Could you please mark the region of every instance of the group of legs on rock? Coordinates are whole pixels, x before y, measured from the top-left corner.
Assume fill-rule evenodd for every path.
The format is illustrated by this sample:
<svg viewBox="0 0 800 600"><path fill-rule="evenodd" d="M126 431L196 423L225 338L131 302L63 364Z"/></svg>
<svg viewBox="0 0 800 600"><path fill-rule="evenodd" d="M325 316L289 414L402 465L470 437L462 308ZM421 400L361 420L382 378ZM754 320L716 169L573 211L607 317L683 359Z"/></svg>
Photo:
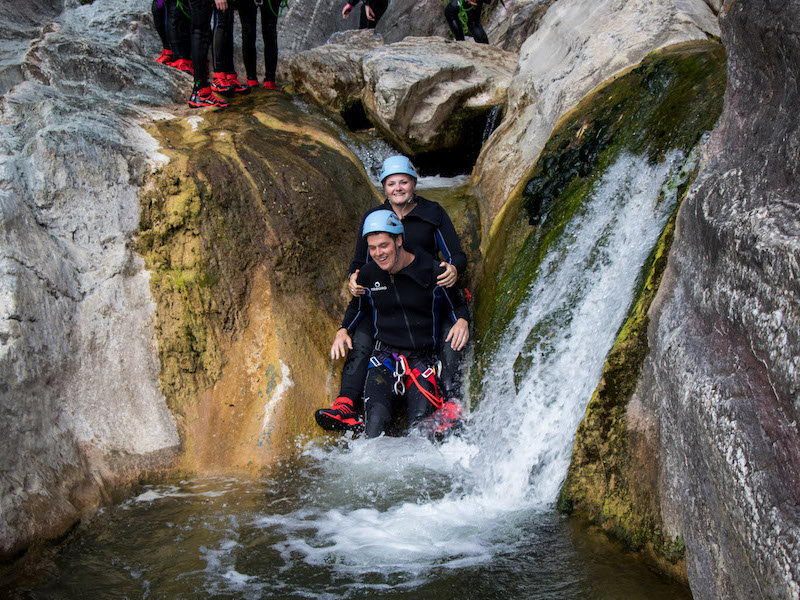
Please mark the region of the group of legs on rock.
<svg viewBox="0 0 800 600"><path fill-rule="evenodd" d="M262 36L264 41L265 75L263 86L267 89L278 89L275 83L278 55L277 24L282 0L153 0L152 11L155 24L163 49L157 61L193 75L194 85L188 104L193 107L227 107L228 102L214 93L225 95L248 93L253 87L259 86L257 74L257 22L260 11ZM234 11L238 12L241 29L242 57L246 73L246 82L239 81L234 62ZM211 47L213 58L213 73L209 73L208 55Z"/></svg>

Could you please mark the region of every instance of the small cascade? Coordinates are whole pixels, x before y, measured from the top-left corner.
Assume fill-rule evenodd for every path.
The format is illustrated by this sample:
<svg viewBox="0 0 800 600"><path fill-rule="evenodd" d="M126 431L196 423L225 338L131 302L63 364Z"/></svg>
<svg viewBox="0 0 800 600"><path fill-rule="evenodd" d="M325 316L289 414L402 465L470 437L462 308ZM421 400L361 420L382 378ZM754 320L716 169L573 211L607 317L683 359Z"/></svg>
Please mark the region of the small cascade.
<svg viewBox="0 0 800 600"><path fill-rule="evenodd" d="M598 380L605 360L632 302L637 275L677 203L674 180L685 177L686 169L678 152L673 152L660 165L649 164L645 158L623 154L607 171L543 263L525 301L498 346L484 380L484 388L492 392L481 400L474 417L474 443L481 449L473 463L475 489L509 506L528 502L545 505L554 502L566 474L575 432Z"/></svg>

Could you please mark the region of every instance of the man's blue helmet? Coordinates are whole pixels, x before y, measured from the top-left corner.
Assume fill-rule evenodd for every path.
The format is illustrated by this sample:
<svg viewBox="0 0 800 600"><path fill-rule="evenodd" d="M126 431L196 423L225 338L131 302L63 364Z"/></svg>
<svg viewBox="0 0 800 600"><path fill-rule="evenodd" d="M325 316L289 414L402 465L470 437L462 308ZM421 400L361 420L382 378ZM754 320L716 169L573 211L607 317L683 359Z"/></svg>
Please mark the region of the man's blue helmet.
<svg viewBox="0 0 800 600"><path fill-rule="evenodd" d="M377 210L367 215L362 230L362 237L369 235L367 234L382 232L393 234L404 234L404 229L402 223L395 213L389 210Z"/></svg>
<svg viewBox="0 0 800 600"><path fill-rule="evenodd" d="M409 175L415 179L419 179L416 171L410 160L406 156L400 155L392 156L384 160L379 177L382 184L388 176L399 174L404 174Z"/></svg>

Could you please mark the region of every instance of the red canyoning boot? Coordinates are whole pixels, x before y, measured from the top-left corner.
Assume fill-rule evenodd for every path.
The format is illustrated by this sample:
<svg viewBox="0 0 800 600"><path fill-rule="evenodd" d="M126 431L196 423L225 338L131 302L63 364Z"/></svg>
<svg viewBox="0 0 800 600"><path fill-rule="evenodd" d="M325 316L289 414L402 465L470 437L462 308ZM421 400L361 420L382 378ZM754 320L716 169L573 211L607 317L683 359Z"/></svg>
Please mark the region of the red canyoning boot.
<svg viewBox="0 0 800 600"><path fill-rule="evenodd" d="M172 63L173 57L171 50L164 48L166 49L162 49L161 54L154 61L163 64L167 64Z"/></svg>
<svg viewBox="0 0 800 600"><path fill-rule="evenodd" d="M362 431L364 425L355 411L352 399L344 397L338 397L329 409L320 409L315 412L315 419L318 425L323 429L331 431L341 430Z"/></svg>

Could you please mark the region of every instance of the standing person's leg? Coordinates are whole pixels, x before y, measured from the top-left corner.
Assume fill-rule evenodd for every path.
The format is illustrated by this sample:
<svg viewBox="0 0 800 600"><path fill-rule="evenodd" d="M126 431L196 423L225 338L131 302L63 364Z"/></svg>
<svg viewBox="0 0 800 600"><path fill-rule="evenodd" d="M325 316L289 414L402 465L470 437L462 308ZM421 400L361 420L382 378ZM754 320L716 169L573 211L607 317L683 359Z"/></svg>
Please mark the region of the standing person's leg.
<svg viewBox="0 0 800 600"><path fill-rule="evenodd" d="M266 70L264 87L268 89L278 89L275 83L278 57L277 21L280 9L281 0L264 0L261 10L262 33L264 44L265 62Z"/></svg>
<svg viewBox="0 0 800 600"><path fill-rule="evenodd" d="M451 0L444 9L445 18L453 36L456 41L464 41L465 38L462 25L459 19L459 9L458 0Z"/></svg>
<svg viewBox="0 0 800 600"><path fill-rule="evenodd" d="M364 392L365 412L365 433L368 438L377 437L386 431L391 422L392 414L392 395L394 376L386 366L382 365L368 370Z"/></svg>
<svg viewBox="0 0 800 600"><path fill-rule="evenodd" d="M430 378L422 376L428 369L434 367L435 359L421 360L414 358L409 358L409 369L416 369L421 372L415 375L416 382L409 375L406 379L406 396L408 416L408 432L415 430L422 421L436 410L436 405L432 402L431 397L436 397L436 389Z"/></svg>
<svg viewBox="0 0 800 600"><path fill-rule="evenodd" d="M450 343L444 342L452 326L451 320L443 318L440 328L440 346L438 352L439 358L442 364L442 368L440 376L440 380L442 387L441 393L444 399L458 401L461 399L461 369L463 358L463 351L457 351L453 349Z"/></svg>
<svg viewBox="0 0 800 600"><path fill-rule="evenodd" d="M351 337L353 346L348 352L342 374L339 394L330 408L316 410L315 418L320 426L326 429L344 429L357 428L362 424L358 415L360 402L365 385L365 380L374 343L372 325L366 318L356 328Z"/></svg>
<svg viewBox="0 0 800 600"><path fill-rule="evenodd" d="M469 11L467 25L471 35L477 43L489 44L488 37L480 22L482 4L479 3L478 6Z"/></svg>
<svg viewBox="0 0 800 600"><path fill-rule="evenodd" d="M214 4L214 0L190 0L191 14L191 53L194 76L194 87L188 103L193 107L227 107L228 103L213 94L210 86L208 74L208 53L210 34L210 23Z"/></svg>
<svg viewBox="0 0 800 600"><path fill-rule="evenodd" d="M258 8L253 0L239 0L238 7L241 28L242 50L243 61L245 66L247 82L245 83L250 87L254 87L258 86L257 68L257 53L256 46L257 24Z"/></svg>
<svg viewBox="0 0 800 600"><path fill-rule="evenodd" d="M173 55L169 42L166 25L166 8L164 4L164 0L153 0L151 8L155 28L161 41L162 46L162 50L159 56L155 60L160 63L166 64L172 61Z"/></svg>
<svg viewBox="0 0 800 600"><path fill-rule="evenodd" d="M227 79L227 73L233 70L232 44L233 26L233 11L230 7L224 11L214 8L212 20L213 25L212 44L212 51L214 70L211 87L214 92L225 94L233 93L234 89Z"/></svg>
<svg viewBox="0 0 800 600"><path fill-rule="evenodd" d="M170 46L173 56L172 66L182 71L192 74L193 70L190 58L190 26L191 24L190 17L183 11L188 10L188 5L184 3L179 5L178 0L165 0L167 34Z"/></svg>

